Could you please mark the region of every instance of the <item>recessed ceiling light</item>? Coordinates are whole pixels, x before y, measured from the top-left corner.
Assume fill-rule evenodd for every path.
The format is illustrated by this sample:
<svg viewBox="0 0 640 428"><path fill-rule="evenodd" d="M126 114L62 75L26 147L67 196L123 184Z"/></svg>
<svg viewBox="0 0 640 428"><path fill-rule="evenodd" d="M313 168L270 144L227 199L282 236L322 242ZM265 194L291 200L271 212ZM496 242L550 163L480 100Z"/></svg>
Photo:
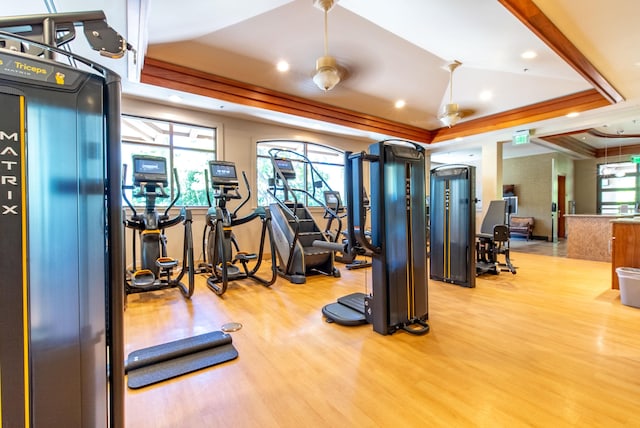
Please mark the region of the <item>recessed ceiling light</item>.
<svg viewBox="0 0 640 428"><path fill-rule="evenodd" d="M168 97L168 98L171 102L180 103L183 101L182 97L178 96L180 95L173 94Z"/></svg>
<svg viewBox="0 0 640 428"><path fill-rule="evenodd" d="M480 100L483 101L490 101L493 97L493 92L489 90L483 90L479 95Z"/></svg>
<svg viewBox="0 0 640 428"><path fill-rule="evenodd" d="M406 104L406 102L404 100L400 99L395 102L395 107L399 109L404 107Z"/></svg>
<svg viewBox="0 0 640 428"><path fill-rule="evenodd" d="M276 66L278 71L283 72L285 72L289 70L290 68L289 62L282 60L278 62Z"/></svg>
<svg viewBox="0 0 640 428"><path fill-rule="evenodd" d="M464 138L462 137L457 137L453 140L458 142L460 141L463 141Z"/></svg>
<svg viewBox="0 0 640 428"><path fill-rule="evenodd" d="M526 59L532 59L536 57L537 57L537 53L535 51L529 50L527 51L526 51L521 54L521 58Z"/></svg>
<svg viewBox="0 0 640 428"><path fill-rule="evenodd" d="M571 112L567 114L566 117L573 118L579 116L579 112Z"/></svg>

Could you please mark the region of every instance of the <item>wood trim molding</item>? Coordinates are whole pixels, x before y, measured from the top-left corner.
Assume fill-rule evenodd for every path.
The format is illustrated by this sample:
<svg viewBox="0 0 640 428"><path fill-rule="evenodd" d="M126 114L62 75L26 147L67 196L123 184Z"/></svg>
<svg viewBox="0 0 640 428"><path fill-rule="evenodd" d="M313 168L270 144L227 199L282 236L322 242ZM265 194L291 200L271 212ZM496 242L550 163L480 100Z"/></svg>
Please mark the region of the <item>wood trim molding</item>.
<svg viewBox="0 0 640 428"><path fill-rule="evenodd" d="M623 146L615 148L609 148L605 150L604 148L595 150L595 158L602 158L607 156L611 158L615 158L616 156L623 155L636 155L640 154L640 145L626 145L628 146Z"/></svg>
<svg viewBox="0 0 640 428"><path fill-rule="evenodd" d="M640 134L623 134L625 133L617 134L612 134L600 131L596 129L590 129L585 132L587 132L591 135L601 138L622 139L636 138L640 138Z"/></svg>
<svg viewBox="0 0 640 428"><path fill-rule="evenodd" d="M433 138L433 131L361 113L252 85L219 76L150 58L146 58L140 82L218 99L243 105L285 113L396 137L429 144Z"/></svg>
<svg viewBox="0 0 640 428"><path fill-rule="evenodd" d="M575 154L584 158L593 158L606 157L608 151L608 156L625 155L640 154L640 144L635 144L608 148L596 149L574 137L576 135L587 133L599 138L621 139L640 138L640 134L611 134L600 131L596 129L584 129L565 133L550 135L538 138L543 141Z"/></svg>
<svg viewBox="0 0 640 428"><path fill-rule="evenodd" d="M569 152L573 154L576 154L582 158L596 158L596 149L581 141L569 135L558 135L556 136L541 137L540 140L553 145L559 148L559 150Z"/></svg>
<svg viewBox="0 0 640 428"><path fill-rule="evenodd" d="M565 115L575 111L579 112L593 109L609 105L608 101L595 89L589 90L503 112L473 120L460 123L451 128L441 128L437 130L432 142L435 143L459 137L499 130Z"/></svg>
<svg viewBox="0 0 640 428"><path fill-rule="evenodd" d="M147 57L142 73L141 82L254 107L295 115L418 142L429 144L466 136L498 130L561 116L573 111L579 112L609 105L608 101L595 89L585 91L461 123L451 128L442 128L432 131L360 113L294 96L154 59Z"/></svg>
<svg viewBox="0 0 640 428"><path fill-rule="evenodd" d="M571 66L612 104L624 101L623 97L575 46L531 0L497 0L508 10Z"/></svg>
<svg viewBox="0 0 640 428"><path fill-rule="evenodd" d="M573 111L580 112L623 101L623 97L613 87L542 12L531 0L497 0L589 82L594 89L460 123L453 127L430 130L322 103L169 63L146 57L140 81L144 83L195 94L248 106L284 113L389 136L427 144L498 130L561 116Z"/></svg>

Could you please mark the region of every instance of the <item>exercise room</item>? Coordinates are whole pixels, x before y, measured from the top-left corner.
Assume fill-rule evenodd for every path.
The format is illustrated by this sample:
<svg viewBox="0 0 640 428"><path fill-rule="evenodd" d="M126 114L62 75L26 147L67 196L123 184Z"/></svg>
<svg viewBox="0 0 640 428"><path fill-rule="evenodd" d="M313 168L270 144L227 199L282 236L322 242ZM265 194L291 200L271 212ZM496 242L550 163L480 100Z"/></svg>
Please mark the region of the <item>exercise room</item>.
<svg viewBox="0 0 640 428"><path fill-rule="evenodd" d="M173 3L163 0L27 1L6 7L0 19L0 275L3 279L0 303L0 425L10 427L426 427L599 427L636 426L640 384L640 185L640 59L631 55L640 5L631 0L613 6L590 0L577 9L567 0L513 0L400 4L346 0L249 0L240 9L225 1Z"/></svg>

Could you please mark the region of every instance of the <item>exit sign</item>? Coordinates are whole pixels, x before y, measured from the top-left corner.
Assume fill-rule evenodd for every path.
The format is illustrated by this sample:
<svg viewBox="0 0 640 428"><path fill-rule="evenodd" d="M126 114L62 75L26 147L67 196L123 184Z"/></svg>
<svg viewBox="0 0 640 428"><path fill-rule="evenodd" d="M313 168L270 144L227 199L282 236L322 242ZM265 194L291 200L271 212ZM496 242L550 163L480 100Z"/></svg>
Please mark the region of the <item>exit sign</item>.
<svg viewBox="0 0 640 428"><path fill-rule="evenodd" d="M515 131L512 137L512 142L514 145L518 145L527 144L530 142L530 131L528 130Z"/></svg>
<svg viewBox="0 0 640 428"><path fill-rule="evenodd" d="M632 162L638 164L636 163L640 163L640 155L631 155L631 160Z"/></svg>

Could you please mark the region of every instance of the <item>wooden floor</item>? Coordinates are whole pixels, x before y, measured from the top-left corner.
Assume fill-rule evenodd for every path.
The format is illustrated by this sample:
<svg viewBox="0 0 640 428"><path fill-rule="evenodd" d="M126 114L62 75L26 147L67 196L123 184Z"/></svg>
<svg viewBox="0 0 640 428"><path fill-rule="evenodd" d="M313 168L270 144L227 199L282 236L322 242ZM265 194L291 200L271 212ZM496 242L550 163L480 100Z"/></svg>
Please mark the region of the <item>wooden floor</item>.
<svg viewBox="0 0 640 428"><path fill-rule="evenodd" d="M429 281L430 334L415 337L402 331L388 337L374 333L370 325L346 328L323 321L321 307L350 292L363 291L370 280L370 270L349 271L341 267L342 278L310 277L305 285L293 285L280 278L270 289L251 282L234 282L222 299L209 291L201 277L191 301L184 300L176 290L130 296L125 316L126 354L140 348L219 329L224 322L237 321L245 327L231 335L240 358L224 364L126 394L126 427L169 427L581 427L640 426L640 310L621 304L618 291L610 289L610 264L515 252L511 255L519 273L478 277L475 290L433 281Z"/></svg>

